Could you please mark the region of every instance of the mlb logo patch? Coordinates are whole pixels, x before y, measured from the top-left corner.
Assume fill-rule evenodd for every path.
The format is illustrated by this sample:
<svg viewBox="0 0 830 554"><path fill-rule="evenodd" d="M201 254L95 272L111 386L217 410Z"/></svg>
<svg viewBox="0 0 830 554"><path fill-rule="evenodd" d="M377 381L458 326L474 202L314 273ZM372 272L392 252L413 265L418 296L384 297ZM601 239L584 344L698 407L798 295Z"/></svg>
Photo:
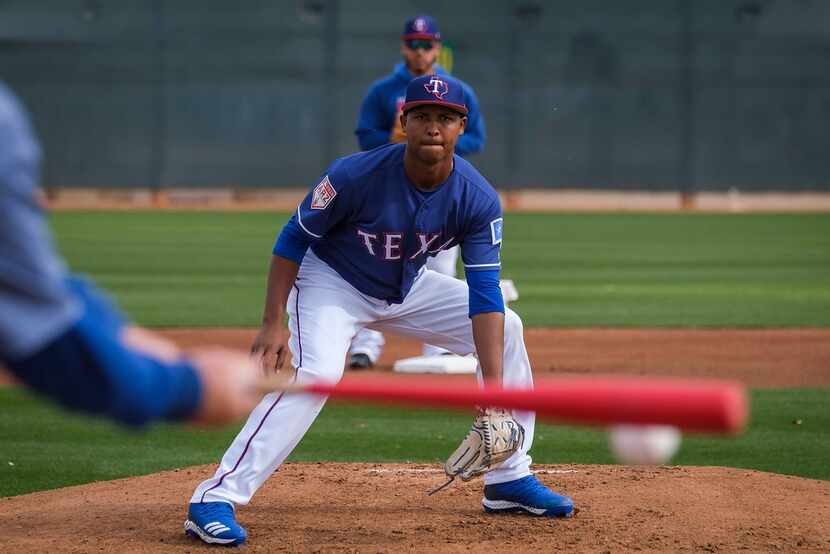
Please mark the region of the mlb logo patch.
<svg viewBox="0 0 830 554"><path fill-rule="evenodd" d="M503 218L499 218L494 220L490 223L492 244L494 245L501 244L502 240Z"/></svg>
<svg viewBox="0 0 830 554"><path fill-rule="evenodd" d="M322 181L314 188L310 207L313 209L322 210L326 208L336 195L338 193L331 184L327 175L326 175Z"/></svg>

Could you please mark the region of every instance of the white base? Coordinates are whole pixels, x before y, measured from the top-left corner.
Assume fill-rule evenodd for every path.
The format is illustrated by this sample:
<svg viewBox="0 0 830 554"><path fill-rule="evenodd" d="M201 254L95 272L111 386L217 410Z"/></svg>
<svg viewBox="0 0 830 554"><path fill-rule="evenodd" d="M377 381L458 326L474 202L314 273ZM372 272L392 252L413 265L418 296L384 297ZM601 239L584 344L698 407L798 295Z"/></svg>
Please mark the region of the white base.
<svg viewBox="0 0 830 554"><path fill-rule="evenodd" d="M407 373L426 373L449 374L472 374L476 373L477 363L477 359L471 355L467 356L447 355L440 355L436 356L420 356L408 358L396 361L393 367L394 372Z"/></svg>
<svg viewBox="0 0 830 554"><path fill-rule="evenodd" d="M519 297L518 291L513 281L509 279L502 279L499 284L503 297L505 304L517 300Z"/></svg>

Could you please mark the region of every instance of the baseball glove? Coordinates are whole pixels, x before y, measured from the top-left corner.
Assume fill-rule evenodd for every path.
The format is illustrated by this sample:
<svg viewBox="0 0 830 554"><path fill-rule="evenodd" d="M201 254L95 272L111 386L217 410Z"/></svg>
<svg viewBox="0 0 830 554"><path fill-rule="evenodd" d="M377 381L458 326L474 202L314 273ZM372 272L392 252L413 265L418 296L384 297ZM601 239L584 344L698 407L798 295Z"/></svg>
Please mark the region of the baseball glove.
<svg viewBox="0 0 830 554"><path fill-rule="evenodd" d="M522 446L524 439L524 429L512 416L509 411L499 408L486 408L479 411L468 434L459 446L449 457L444 465L444 470L449 480L428 494L433 494L446 487L459 475L463 481L468 481L489 471L507 459Z"/></svg>

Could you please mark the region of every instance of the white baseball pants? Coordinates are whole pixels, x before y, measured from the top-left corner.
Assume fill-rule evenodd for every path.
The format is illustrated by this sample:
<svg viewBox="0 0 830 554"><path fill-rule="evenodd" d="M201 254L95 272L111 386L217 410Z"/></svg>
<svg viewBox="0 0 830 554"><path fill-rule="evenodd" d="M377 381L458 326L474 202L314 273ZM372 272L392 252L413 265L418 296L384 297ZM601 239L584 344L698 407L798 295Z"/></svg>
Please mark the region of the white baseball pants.
<svg viewBox="0 0 830 554"><path fill-rule="evenodd" d="M384 335L380 332L369 328L363 328L356 335L352 341L349 353L354 354L361 353L367 355L373 363L377 363L385 343ZM426 268L451 277L457 277L457 261L459 254L460 246L456 246L440 252L435 256L427 259ZM449 352L445 349L427 343L423 344L423 356L429 356L439 355Z"/></svg>
<svg viewBox="0 0 830 554"><path fill-rule="evenodd" d="M465 282L427 269L422 270L402 304L390 304L361 294L309 250L302 262L298 278L287 302L290 335L289 346L299 382L322 381L335 383L342 377L345 357L354 335L365 326L408 336L443 347L459 355L475 352L471 321L468 316L468 290ZM258 489L294 449L320 412L326 399L317 395L270 393L257 406L224 455L214 476L198 485L190 502L226 501L236 504L247 504ZM511 388L533 388L532 373L523 338L522 324L518 315L508 308L505 314L505 332L503 386ZM530 457L527 453L533 443L535 412L514 411L514 417L526 429L524 446L497 468L484 476L487 484L510 481L529 475Z"/></svg>

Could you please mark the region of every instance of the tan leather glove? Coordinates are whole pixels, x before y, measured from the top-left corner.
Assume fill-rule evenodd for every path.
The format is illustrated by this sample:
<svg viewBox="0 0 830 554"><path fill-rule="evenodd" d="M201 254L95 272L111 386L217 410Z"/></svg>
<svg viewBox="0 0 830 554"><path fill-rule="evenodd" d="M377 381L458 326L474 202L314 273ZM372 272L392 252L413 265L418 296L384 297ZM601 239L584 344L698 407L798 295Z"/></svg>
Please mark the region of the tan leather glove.
<svg viewBox="0 0 830 554"><path fill-rule="evenodd" d="M432 494L445 487L459 475L463 481L468 481L491 470L507 459L521 447L524 441L524 429L512 416L509 411L499 408L487 408L479 411L468 434L459 446L449 457L444 465L444 471L449 479L447 483L430 492Z"/></svg>

